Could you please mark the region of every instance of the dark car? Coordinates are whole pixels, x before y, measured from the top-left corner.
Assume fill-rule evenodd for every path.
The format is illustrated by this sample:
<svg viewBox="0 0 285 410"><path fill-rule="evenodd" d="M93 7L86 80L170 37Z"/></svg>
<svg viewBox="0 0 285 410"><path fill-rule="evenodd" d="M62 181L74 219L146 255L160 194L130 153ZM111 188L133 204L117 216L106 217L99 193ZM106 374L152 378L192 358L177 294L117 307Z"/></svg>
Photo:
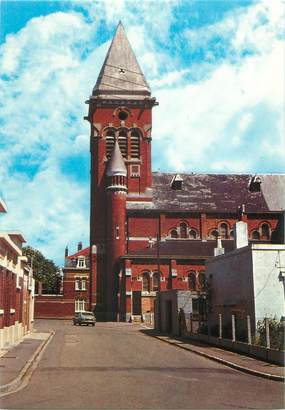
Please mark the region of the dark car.
<svg viewBox="0 0 285 410"><path fill-rule="evenodd" d="M89 324L95 327L96 319L93 313L91 312L85 311L87 312L79 312L75 313L75 315L73 319L73 324L76 325L86 324L88 326Z"/></svg>

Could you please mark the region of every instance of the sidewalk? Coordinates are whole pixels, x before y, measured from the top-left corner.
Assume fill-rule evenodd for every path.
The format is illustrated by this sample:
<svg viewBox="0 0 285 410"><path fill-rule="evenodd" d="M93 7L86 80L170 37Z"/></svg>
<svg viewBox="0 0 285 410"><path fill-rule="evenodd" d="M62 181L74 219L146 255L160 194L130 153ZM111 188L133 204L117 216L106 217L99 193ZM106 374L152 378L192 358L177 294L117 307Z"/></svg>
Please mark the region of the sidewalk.
<svg viewBox="0 0 285 410"><path fill-rule="evenodd" d="M31 333L26 335L20 343L8 350L0 350L0 396L18 388L24 378L27 374L44 347L52 335L51 333Z"/></svg>
<svg viewBox="0 0 285 410"><path fill-rule="evenodd" d="M284 367L259 360L254 358L230 351L222 349L209 345L190 340L185 338L162 334L155 331L155 330L150 329L143 332L171 345L190 351L235 369L264 378L279 381L285 381L285 376Z"/></svg>

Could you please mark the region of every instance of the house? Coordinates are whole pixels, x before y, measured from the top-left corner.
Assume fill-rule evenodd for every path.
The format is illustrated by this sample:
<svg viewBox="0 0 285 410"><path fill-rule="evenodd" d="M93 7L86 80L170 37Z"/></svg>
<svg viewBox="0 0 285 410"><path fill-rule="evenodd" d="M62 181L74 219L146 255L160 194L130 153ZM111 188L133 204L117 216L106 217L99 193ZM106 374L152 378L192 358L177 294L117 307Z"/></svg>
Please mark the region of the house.
<svg viewBox="0 0 285 410"><path fill-rule="evenodd" d="M33 328L34 314L34 282L32 269L28 264L27 258L22 254L22 245L26 242L24 236L19 232L7 232L0 231L0 349L5 349L16 343ZM7 212L6 204L0 199L0 213Z"/></svg>
<svg viewBox="0 0 285 410"><path fill-rule="evenodd" d="M35 318L60 318L64 319L73 317L75 312L84 311L88 310L89 304L89 247L84 249L82 247L82 243L79 241L76 254L68 255L68 248L65 249L65 263L62 270L63 278L62 276L61 292L58 294L44 294L40 285L36 295L35 312Z"/></svg>

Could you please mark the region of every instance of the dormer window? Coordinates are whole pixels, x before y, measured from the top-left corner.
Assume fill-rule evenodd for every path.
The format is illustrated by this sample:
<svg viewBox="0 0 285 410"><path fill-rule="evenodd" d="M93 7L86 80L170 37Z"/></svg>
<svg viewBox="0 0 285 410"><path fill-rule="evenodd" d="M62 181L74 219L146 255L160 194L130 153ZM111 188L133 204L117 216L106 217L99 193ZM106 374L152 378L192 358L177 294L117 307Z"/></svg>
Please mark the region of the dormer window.
<svg viewBox="0 0 285 410"><path fill-rule="evenodd" d="M172 179L170 184L171 188L171 189L176 190L182 190L183 180L183 178L178 174L176 174Z"/></svg>
<svg viewBox="0 0 285 410"><path fill-rule="evenodd" d="M77 263L77 268L85 268L86 266L85 262L85 258L78 258Z"/></svg>
<svg viewBox="0 0 285 410"><path fill-rule="evenodd" d="M251 177L248 186L248 188L250 192L260 192L261 190L261 178L259 176L255 175L256 176Z"/></svg>

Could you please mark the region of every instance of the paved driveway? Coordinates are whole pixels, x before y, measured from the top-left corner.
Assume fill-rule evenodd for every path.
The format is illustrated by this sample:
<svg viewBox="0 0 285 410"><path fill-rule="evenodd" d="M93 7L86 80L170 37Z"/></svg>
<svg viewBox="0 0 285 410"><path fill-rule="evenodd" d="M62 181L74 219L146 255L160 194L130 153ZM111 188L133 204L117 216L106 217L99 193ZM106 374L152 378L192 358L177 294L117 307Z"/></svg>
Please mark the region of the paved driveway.
<svg viewBox="0 0 285 410"><path fill-rule="evenodd" d="M37 322L35 327L40 331L55 330L56 334L46 350L28 386L23 390L2 399L0 408L51 409L95 409L99 408L110 409L122 408L135 409L143 408L164 409L192 408L196 409L249 408L284 408L284 395L282 383L263 379L239 372L194 354L169 345L144 334L140 325L117 323L97 323L96 327L74 326L70 321L42 320Z"/></svg>

